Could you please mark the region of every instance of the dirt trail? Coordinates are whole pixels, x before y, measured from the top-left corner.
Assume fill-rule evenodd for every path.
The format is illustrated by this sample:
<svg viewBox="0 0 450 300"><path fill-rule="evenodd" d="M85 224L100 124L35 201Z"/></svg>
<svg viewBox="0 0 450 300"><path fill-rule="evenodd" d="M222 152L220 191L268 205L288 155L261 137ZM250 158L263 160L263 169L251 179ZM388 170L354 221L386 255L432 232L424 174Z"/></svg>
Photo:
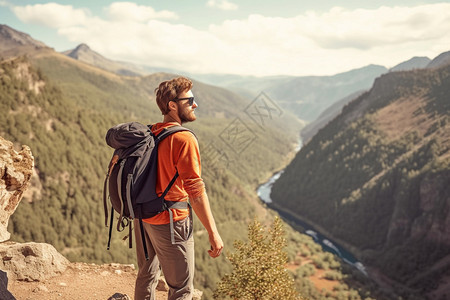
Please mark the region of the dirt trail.
<svg viewBox="0 0 450 300"><path fill-rule="evenodd" d="M17 300L51 300L55 299L62 300L80 299L93 300L106 300L116 293L127 294L132 300L134 293L134 284L137 272L133 265L125 265L115 264L99 265L83 263L71 263L64 273L43 282L8 281L8 289ZM158 290L156 300L160 300L167 299L167 292Z"/></svg>

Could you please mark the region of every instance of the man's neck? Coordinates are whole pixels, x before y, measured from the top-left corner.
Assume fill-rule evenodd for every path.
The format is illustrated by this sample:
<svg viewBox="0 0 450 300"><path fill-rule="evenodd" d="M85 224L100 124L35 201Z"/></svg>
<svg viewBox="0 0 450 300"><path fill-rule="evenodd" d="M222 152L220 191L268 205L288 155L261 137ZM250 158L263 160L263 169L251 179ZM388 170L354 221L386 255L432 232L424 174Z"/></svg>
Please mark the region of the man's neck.
<svg viewBox="0 0 450 300"><path fill-rule="evenodd" d="M179 124L180 126L181 124L181 120L178 118L173 117L171 114L166 114L163 119L163 123L167 123L174 122Z"/></svg>

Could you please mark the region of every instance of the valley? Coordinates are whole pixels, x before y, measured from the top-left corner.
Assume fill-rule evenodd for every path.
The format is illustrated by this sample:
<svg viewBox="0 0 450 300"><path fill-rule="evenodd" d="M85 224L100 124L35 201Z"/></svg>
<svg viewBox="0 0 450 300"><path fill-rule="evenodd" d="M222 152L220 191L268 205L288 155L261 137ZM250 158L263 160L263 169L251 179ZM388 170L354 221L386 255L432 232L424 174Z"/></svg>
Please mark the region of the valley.
<svg viewBox="0 0 450 300"><path fill-rule="evenodd" d="M449 275L450 223L449 210L450 150L449 123L450 68L445 59L449 54L444 52L438 60L422 60L420 69L406 63L391 71L381 66L372 65L333 76L257 78L233 76L192 75L194 82L193 92L198 100L198 120L187 126L196 132L202 155L203 176L220 231L227 246L225 255L213 261L207 256L208 240L197 219L194 224L197 251L195 287L204 291L204 299L211 299L217 282L232 269L226 256L234 251L233 241L246 239L247 225L256 218L267 226L277 214L285 218L288 260L287 265L299 291L309 299L443 299L450 294ZM169 73L138 70L104 58L84 45L66 53L59 53L26 35L1 24L0 99L0 134L18 146L24 144L30 147L35 157L34 178L30 190L11 219L8 230L16 242L34 241L51 244L72 262L91 264L135 264L134 249L128 249L122 233L113 234L111 251L106 251L107 229L103 227L102 187L107 163L112 153L103 140L106 130L116 124L132 120L147 124L161 121L161 115L154 102L154 88L160 82L178 75ZM306 123L311 125L304 145L293 153ZM267 185L259 186L282 168ZM294 219L305 222L295 224Z"/></svg>

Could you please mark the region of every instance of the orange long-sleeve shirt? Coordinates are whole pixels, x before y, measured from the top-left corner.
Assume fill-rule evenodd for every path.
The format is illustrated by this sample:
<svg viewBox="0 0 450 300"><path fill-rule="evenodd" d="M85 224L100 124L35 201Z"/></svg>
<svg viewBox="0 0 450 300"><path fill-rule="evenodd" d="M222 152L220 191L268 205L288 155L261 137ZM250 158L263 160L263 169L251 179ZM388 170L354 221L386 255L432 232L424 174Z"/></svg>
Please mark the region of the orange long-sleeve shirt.
<svg viewBox="0 0 450 300"><path fill-rule="evenodd" d="M201 195L205 192L205 186L201 176L201 163L198 142L194 135L188 131L182 131L172 134L159 143L158 150L158 178L156 186L156 193L160 196L178 170L179 176L167 194L165 199L169 201L188 201L189 197L197 197ZM169 212L165 211L155 216L142 221L155 225L170 224ZM186 218L189 214L189 209L172 209L174 222ZM152 126L152 131L156 136L166 127L178 125L177 123L170 122L168 123L157 123Z"/></svg>

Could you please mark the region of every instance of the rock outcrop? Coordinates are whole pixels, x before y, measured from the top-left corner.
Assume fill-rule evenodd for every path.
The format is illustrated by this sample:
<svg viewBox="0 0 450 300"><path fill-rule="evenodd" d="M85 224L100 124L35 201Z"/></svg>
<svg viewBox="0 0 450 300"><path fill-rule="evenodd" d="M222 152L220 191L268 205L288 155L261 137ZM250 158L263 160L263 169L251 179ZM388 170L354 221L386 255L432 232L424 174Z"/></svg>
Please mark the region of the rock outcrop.
<svg viewBox="0 0 450 300"><path fill-rule="evenodd" d="M10 238L10 234L7 230L9 219L16 209L21 199L24 192L27 188L29 184L33 170L34 159L31 152L30 148L26 146L22 146L22 150L18 152L14 150L13 144L0 136L0 242L6 241Z"/></svg>
<svg viewBox="0 0 450 300"><path fill-rule="evenodd" d="M64 271L69 263L67 259L57 252L55 248L51 245L43 243L21 243L8 242L10 235L7 228L10 216L14 213L30 183L34 165L34 160L30 148L24 145L19 152L14 150L13 144L0 136L0 259L1 278L0 295L0 299L15 299L7 289L8 280L37 281L43 281Z"/></svg>
<svg viewBox="0 0 450 300"><path fill-rule="evenodd" d="M21 243L7 242L0 244L0 256L2 259L0 262L0 268L8 273L8 278L11 280L34 281L43 281L59 274L65 271L69 263L69 261L56 250L52 245L44 243L36 243L32 242L28 243Z"/></svg>

